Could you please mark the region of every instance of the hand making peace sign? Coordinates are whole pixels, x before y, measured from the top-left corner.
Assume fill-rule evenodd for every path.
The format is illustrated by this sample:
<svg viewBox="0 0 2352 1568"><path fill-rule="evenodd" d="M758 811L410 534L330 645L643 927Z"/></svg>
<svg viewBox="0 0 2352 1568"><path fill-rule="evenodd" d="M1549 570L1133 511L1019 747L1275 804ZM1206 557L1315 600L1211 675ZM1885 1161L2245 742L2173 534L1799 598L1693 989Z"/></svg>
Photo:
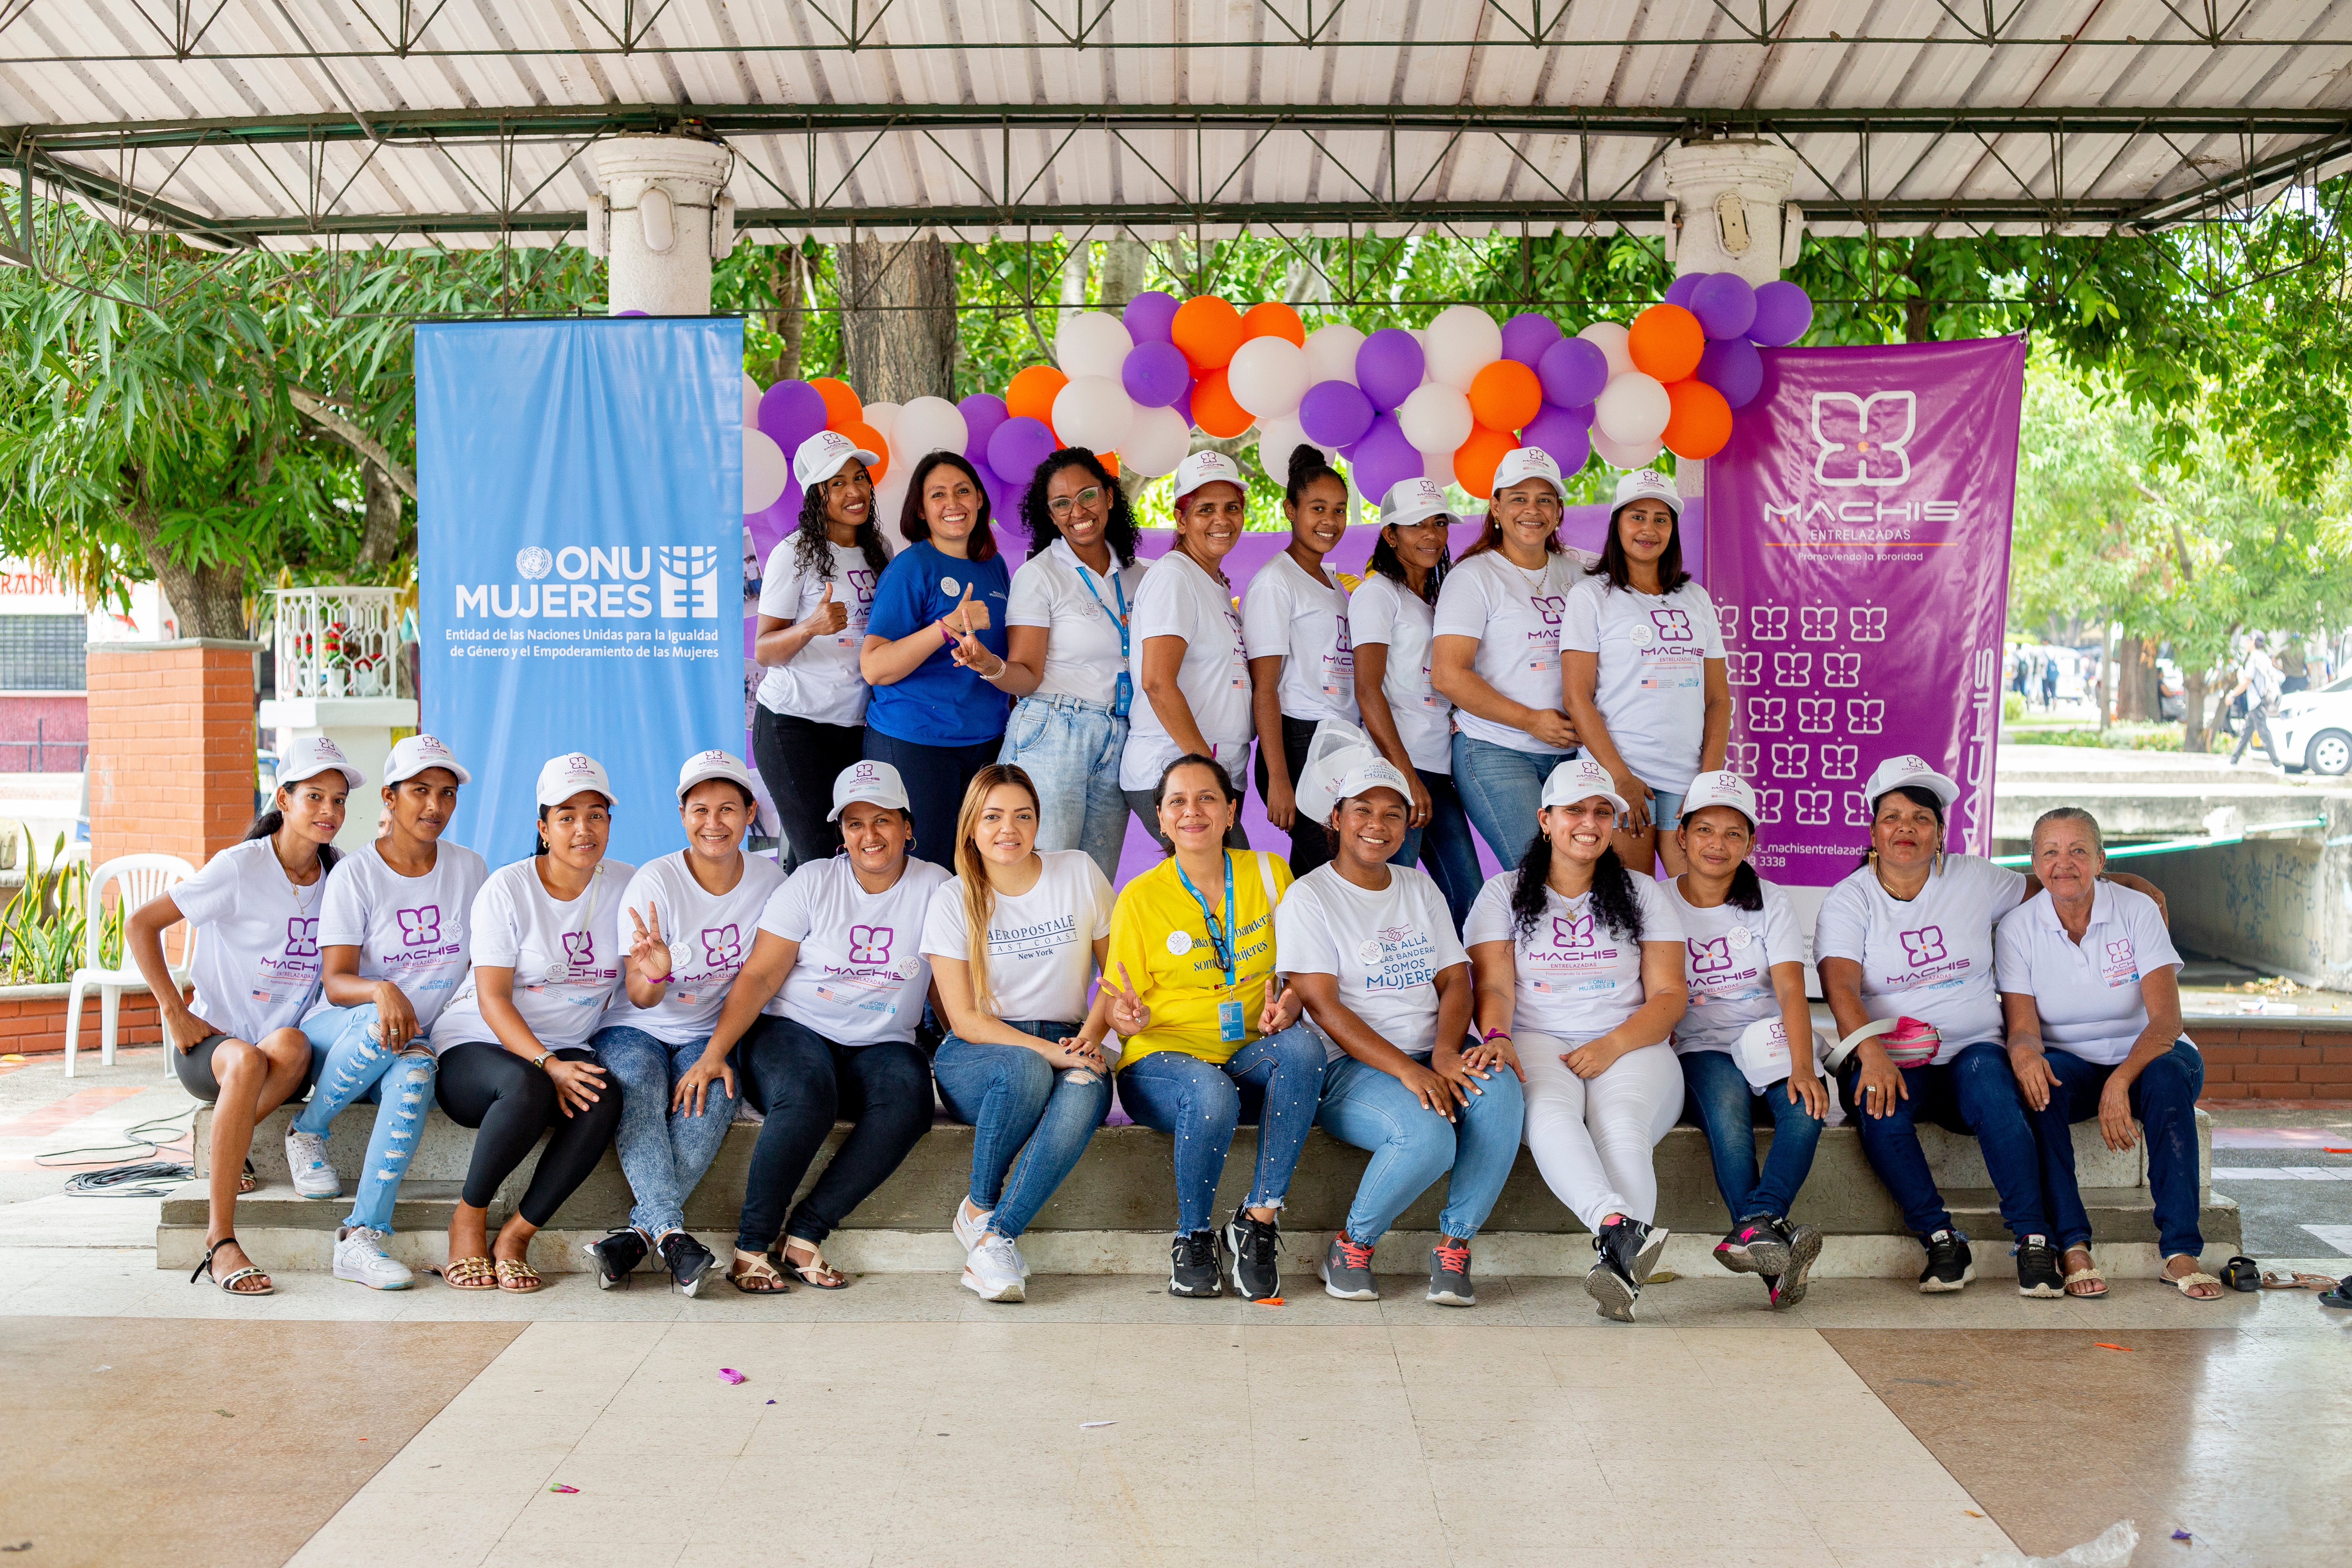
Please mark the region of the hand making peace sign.
<svg viewBox="0 0 2352 1568"><path fill-rule="evenodd" d="M651 927L635 908L628 911L635 929L628 956L636 966L640 977L649 983L659 984L667 981L672 970L672 956L660 928L658 905L649 905L647 912L651 917Z"/></svg>
<svg viewBox="0 0 2352 1568"><path fill-rule="evenodd" d="M1130 1038L1150 1026L1151 1009L1142 1000L1135 989L1126 965L1122 962L1118 966L1120 984L1111 985L1106 976L1104 984L1112 999L1108 1016L1109 1027L1123 1038Z"/></svg>

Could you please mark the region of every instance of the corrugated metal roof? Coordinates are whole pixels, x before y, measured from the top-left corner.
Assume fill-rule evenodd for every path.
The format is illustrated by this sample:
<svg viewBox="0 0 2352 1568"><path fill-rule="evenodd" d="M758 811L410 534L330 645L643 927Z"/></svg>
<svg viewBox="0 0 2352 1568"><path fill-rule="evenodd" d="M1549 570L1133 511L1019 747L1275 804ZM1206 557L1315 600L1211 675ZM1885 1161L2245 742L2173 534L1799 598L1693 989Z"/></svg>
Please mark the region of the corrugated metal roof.
<svg viewBox="0 0 2352 1568"><path fill-rule="evenodd" d="M2352 0L0 0L0 131L10 162L98 203L186 231L294 247L327 235L450 243L555 237L576 222L594 186L581 152L598 136L692 119L736 150L730 192L762 237L862 232L1231 234L1243 226L1328 233L1655 223L1665 191L1656 155L1681 137L1738 133L1786 142L1803 160L1796 195L1816 231L2101 230L2225 211L2275 193L2305 164L2352 157Z"/></svg>

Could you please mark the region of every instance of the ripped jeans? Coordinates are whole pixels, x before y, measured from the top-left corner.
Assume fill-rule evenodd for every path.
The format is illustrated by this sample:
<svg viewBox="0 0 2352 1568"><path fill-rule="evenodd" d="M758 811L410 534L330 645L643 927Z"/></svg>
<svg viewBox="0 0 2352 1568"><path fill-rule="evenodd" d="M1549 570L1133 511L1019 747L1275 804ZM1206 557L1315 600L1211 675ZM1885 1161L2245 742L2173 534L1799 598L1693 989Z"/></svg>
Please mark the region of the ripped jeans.
<svg viewBox="0 0 2352 1568"><path fill-rule="evenodd" d="M935 1055L932 1072L951 1115L975 1128L970 1200L976 1209L992 1212L989 1231L1017 1240L1077 1163L1108 1110L1112 1089L1107 1075L1082 1068L1055 1069L1042 1054L1025 1047L968 1041L950 1032ZM1055 1040L1076 1034L1077 1023L1020 1020L1010 1026L1039 1038Z"/></svg>
<svg viewBox="0 0 2352 1568"><path fill-rule="evenodd" d="M296 1131L325 1137L335 1116L348 1106L364 1100L379 1106L347 1226L390 1234L396 1191L416 1151L425 1117L434 1105L435 1059L416 1042L404 1053L391 1052L369 1036L377 1019L377 1006L369 1003L354 1007L320 1009L300 1026L313 1047L323 1054L313 1091L291 1124Z"/></svg>

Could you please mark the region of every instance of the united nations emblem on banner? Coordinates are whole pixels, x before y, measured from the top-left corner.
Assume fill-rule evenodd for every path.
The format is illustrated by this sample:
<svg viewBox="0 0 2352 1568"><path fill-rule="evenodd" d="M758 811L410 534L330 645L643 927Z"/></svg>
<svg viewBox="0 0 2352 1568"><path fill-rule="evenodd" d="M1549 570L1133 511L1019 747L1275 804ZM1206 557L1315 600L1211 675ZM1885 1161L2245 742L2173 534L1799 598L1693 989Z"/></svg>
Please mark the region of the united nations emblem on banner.
<svg viewBox="0 0 2352 1568"><path fill-rule="evenodd" d="M519 551L515 559L518 573L524 580L535 582L546 577L553 565L552 555L543 547L533 545Z"/></svg>
<svg viewBox="0 0 2352 1568"><path fill-rule="evenodd" d="M657 552L659 613L663 618L716 618L718 612L718 566L720 552L715 545L663 546Z"/></svg>

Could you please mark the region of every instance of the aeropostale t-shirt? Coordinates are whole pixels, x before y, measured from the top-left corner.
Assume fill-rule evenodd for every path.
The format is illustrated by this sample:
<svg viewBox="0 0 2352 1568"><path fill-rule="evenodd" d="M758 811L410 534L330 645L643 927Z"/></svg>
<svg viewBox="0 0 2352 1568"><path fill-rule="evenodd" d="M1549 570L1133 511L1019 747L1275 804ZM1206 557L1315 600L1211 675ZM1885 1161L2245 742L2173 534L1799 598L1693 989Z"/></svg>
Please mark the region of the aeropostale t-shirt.
<svg viewBox="0 0 2352 1568"><path fill-rule="evenodd" d="M990 913L987 971L996 1017L1015 1021L1083 1022L1094 972L1093 942L1108 937L1115 899L1109 883L1087 852L1073 849L1039 852L1039 879L1024 895L995 894ZM971 948L962 879L945 881L931 897L920 948L927 956L969 962Z"/></svg>

